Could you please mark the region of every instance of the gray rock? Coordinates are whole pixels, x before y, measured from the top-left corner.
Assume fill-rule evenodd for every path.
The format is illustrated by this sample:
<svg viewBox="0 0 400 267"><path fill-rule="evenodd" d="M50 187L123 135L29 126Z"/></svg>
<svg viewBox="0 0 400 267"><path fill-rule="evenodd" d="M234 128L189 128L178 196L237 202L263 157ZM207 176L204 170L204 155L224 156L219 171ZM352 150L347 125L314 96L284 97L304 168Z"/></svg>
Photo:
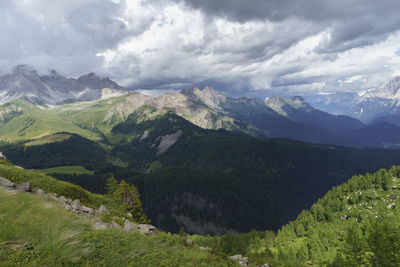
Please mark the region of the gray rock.
<svg viewBox="0 0 400 267"><path fill-rule="evenodd" d="M139 224L138 226L137 224L137 229L143 234L149 235L150 234L155 234L156 227L152 226L154 225L146 224Z"/></svg>
<svg viewBox="0 0 400 267"><path fill-rule="evenodd" d="M261 266L262 267L271 267L267 264L269 263L266 263Z"/></svg>
<svg viewBox="0 0 400 267"><path fill-rule="evenodd" d="M81 210L82 212L91 216L95 215L94 214L94 210L91 208L85 206L81 206Z"/></svg>
<svg viewBox="0 0 400 267"><path fill-rule="evenodd" d="M27 192L32 192L32 184L29 182L25 182L21 184L18 188L19 190Z"/></svg>
<svg viewBox="0 0 400 267"><path fill-rule="evenodd" d="M60 196L59 198L58 196L58 201L63 202L61 203L66 203L67 201L67 200L64 196Z"/></svg>
<svg viewBox="0 0 400 267"><path fill-rule="evenodd" d="M41 196L45 195L44 191L42 189L38 189L36 193Z"/></svg>
<svg viewBox="0 0 400 267"><path fill-rule="evenodd" d="M185 240L186 244L191 245L193 242L193 240L189 238L186 238Z"/></svg>
<svg viewBox="0 0 400 267"><path fill-rule="evenodd" d="M124 228L122 228L126 231L131 231L137 229L137 225L124 218Z"/></svg>
<svg viewBox="0 0 400 267"><path fill-rule="evenodd" d="M75 199L72 204L71 207L72 205L72 210L79 213L81 211L81 207L80 202L78 199Z"/></svg>
<svg viewBox="0 0 400 267"><path fill-rule="evenodd" d="M97 230L101 230L109 228L109 225L106 223L100 220L98 221L94 224L94 228Z"/></svg>
<svg viewBox="0 0 400 267"><path fill-rule="evenodd" d="M109 212L106 208L105 206L101 205L97 211L96 212L96 213L101 214L106 213L104 214L109 214Z"/></svg>
<svg viewBox="0 0 400 267"><path fill-rule="evenodd" d="M0 176L0 185L8 187L11 187L15 188L16 187L14 183L5 178Z"/></svg>
<svg viewBox="0 0 400 267"><path fill-rule="evenodd" d="M126 213L127 216L133 218L133 215L130 213Z"/></svg>

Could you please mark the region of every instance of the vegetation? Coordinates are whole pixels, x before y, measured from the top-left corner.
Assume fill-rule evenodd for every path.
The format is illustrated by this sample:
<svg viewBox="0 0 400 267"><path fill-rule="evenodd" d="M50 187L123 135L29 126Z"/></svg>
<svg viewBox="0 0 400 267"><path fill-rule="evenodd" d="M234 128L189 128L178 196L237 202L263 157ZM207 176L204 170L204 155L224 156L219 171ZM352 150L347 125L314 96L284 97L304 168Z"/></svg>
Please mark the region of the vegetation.
<svg viewBox="0 0 400 267"><path fill-rule="evenodd" d="M210 246L219 251L232 254L241 253L249 256L250 260L255 263L269 262L271 266L397 266L400 261L400 213L398 208L400 204L400 167L393 167L388 171L382 169L375 173L355 176L347 182L330 190L325 196L314 204L311 208L300 213L296 220L282 227L276 235L272 232L253 232L236 236L228 235L220 237L200 236L192 236L196 243Z"/></svg>
<svg viewBox="0 0 400 267"><path fill-rule="evenodd" d="M49 168L45 169L42 169L38 170L42 173L47 174L59 173L64 174L78 175L82 174L86 174L93 175L94 173L94 171L90 171L85 168L86 167L80 166L60 166L58 167Z"/></svg>
<svg viewBox="0 0 400 267"><path fill-rule="evenodd" d="M0 226L0 266L231 266L235 264L225 256L211 252L201 251L192 245L187 245L181 236L164 233L148 237L138 233L131 233L116 229L110 230L93 230L92 225L94 221L74 214L58 206L58 202L31 194L11 192L0 188Z"/></svg>

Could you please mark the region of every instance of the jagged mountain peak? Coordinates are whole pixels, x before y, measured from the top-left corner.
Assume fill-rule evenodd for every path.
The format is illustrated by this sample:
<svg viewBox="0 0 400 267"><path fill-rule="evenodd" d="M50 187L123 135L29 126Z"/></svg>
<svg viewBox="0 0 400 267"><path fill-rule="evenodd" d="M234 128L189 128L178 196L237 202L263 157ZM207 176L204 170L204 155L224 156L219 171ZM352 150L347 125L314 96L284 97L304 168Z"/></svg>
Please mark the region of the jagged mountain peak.
<svg viewBox="0 0 400 267"><path fill-rule="evenodd" d="M188 90L184 90L180 93L187 95L191 100L202 102L207 105L213 108L219 108L220 103L226 100L226 96L225 95L221 93L216 91L215 89L210 86L206 86L203 90L201 90L197 87L192 87L192 88Z"/></svg>
<svg viewBox="0 0 400 267"><path fill-rule="evenodd" d="M386 84L384 86L366 91L361 97L364 99L373 98L394 99L400 99L400 76L396 76L398 77L395 77Z"/></svg>
<svg viewBox="0 0 400 267"><path fill-rule="evenodd" d="M108 96L115 96L125 94L126 90L114 82L107 78L99 78L96 74L92 73L82 76L78 79L70 78L66 78L59 74L55 70L51 70L47 75L40 76L32 66L26 65L19 65L14 67L12 73L0 76L0 105L17 99L24 98L29 100L35 104L49 104L53 105L77 101L91 101L99 99L104 96L102 89L109 88Z"/></svg>

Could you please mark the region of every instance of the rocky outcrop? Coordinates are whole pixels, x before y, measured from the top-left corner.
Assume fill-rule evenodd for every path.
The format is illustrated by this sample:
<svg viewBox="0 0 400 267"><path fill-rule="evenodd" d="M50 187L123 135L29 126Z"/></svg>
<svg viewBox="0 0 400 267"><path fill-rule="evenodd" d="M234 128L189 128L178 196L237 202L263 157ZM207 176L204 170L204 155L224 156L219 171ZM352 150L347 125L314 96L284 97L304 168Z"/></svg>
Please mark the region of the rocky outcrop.
<svg viewBox="0 0 400 267"><path fill-rule="evenodd" d="M27 192L31 192L33 191L32 186L33 185L29 182L25 182L23 183L19 186L18 187L19 190Z"/></svg>

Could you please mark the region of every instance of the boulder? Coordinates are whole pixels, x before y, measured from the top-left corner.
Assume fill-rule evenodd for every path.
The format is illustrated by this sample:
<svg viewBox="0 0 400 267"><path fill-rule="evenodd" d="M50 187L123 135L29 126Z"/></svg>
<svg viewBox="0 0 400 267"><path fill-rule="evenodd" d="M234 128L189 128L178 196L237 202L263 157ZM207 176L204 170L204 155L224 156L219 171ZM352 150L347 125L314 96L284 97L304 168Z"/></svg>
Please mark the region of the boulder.
<svg viewBox="0 0 400 267"><path fill-rule="evenodd" d="M14 183L5 178L0 176L0 185L2 186L11 187L15 188L16 187Z"/></svg>
<svg viewBox="0 0 400 267"><path fill-rule="evenodd" d="M67 201L67 200L64 196L60 196L58 199L58 201L63 202L61 203L66 203Z"/></svg>
<svg viewBox="0 0 400 267"><path fill-rule="evenodd" d="M126 231L131 231L137 229L137 225L124 218L124 228L122 228Z"/></svg>
<svg viewBox="0 0 400 267"><path fill-rule="evenodd" d="M109 214L109 212L106 208L105 206L101 205L97 211L96 212L97 214L101 214L106 213L104 214Z"/></svg>
<svg viewBox="0 0 400 267"><path fill-rule="evenodd" d="M266 263L261 266L262 267L270 267L268 263Z"/></svg>
<svg viewBox="0 0 400 267"><path fill-rule="evenodd" d="M72 205L72 210L79 213L81 211L81 207L80 202L78 199L75 199L72 204L71 207Z"/></svg>
<svg viewBox="0 0 400 267"><path fill-rule="evenodd" d="M192 239L188 238L186 238L185 241L186 244L191 245L192 245L193 241Z"/></svg>
<svg viewBox="0 0 400 267"><path fill-rule="evenodd" d="M0 160L7 160L6 156L1 152L0 153Z"/></svg>
<svg viewBox="0 0 400 267"><path fill-rule="evenodd" d="M85 206L81 206L81 211L86 214L90 216L93 216L94 214L94 210L91 208Z"/></svg>
<svg viewBox="0 0 400 267"><path fill-rule="evenodd" d="M26 182L22 183L19 187L18 186L19 190L27 192L32 192L32 184L29 182Z"/></svg>
<svg viewBox="0 0 400 267"><path fill-rule="evenodd" d="M146 224L139 224L138 226L137 224L137 229L143 234L149 235L150 234L155 234L156 227L152 226L154 225Z"/></svg>
<svg viewBox="0 0 400 267"><path fill-rule="evenodd" d="M130 213L126 213L127 216L133 218L133 215Z"/></svg>

